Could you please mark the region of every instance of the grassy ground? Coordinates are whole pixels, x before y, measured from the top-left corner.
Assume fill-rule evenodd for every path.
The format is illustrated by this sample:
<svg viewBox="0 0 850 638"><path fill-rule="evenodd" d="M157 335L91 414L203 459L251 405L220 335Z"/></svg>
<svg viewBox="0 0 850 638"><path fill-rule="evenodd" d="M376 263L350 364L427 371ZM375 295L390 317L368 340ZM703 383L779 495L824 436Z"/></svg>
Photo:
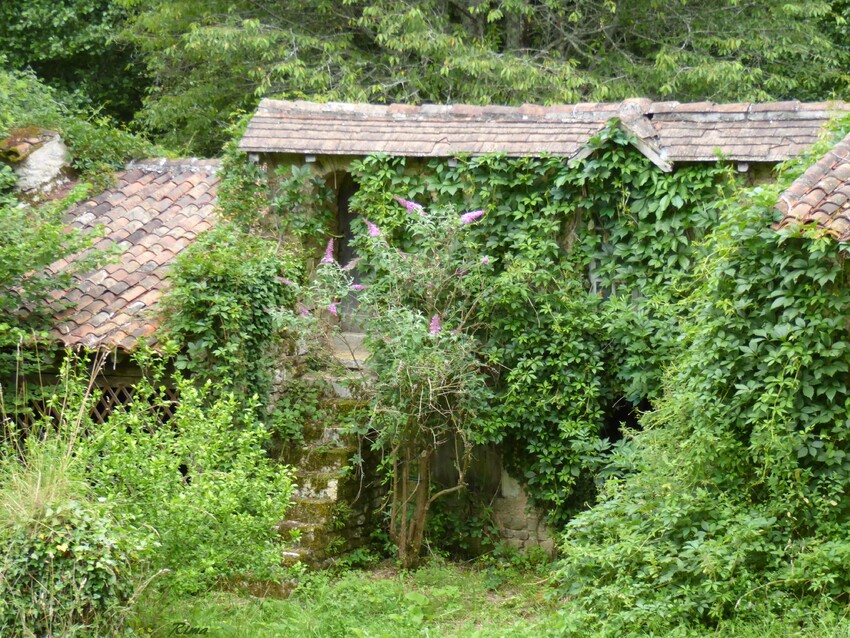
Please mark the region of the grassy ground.
<svg viewBox="0 0 850 638"><path fill-rule="evenodd" d="M161 599L145 601L132 621L133 635L151 638L184 635L204 635L214 638L276 638L287 637L332 638L535 638L548 636L593 637L594 631L565 632L564 616L569 614L569 601L558 600L547 584L545 570L458 565L434 562L418 570L404 573L386 565L367 571L324 572L305 575L287 598L281 597L282 592L267 591L265 596L252 596L246 593L216 592L186 600ZM792 619L773 616L726 622L715 628L678 627L664 638L850 638L849 614L836 614L834 608ZM616 633L619 638L645 637L643 631ZM601 623L599 634L610 636Z"/></svg>
<svg viewBox="0 0 850 638"><path fill-rule="evenodd" d="M549 598L545 575L540 572L463 567L433 563L414 572L400 572L388 567L367 571L348 571L334 575L327 573L310 574L286 599L252 597L244 594L215 592L191 600L150 602L141 609L133 623L138 635L160 638L171 635L191 635L190 631L216 638L278 638L282 636L328 638L476 637L481 638L541 636L556 604Z"/></svg>

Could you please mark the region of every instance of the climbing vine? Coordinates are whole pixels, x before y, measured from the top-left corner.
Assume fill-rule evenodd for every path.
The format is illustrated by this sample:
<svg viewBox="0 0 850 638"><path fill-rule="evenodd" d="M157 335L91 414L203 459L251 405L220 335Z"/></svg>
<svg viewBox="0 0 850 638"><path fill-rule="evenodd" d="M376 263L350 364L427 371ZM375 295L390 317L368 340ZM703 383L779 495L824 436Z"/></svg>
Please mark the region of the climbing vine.
<svg viewBox="0 0 850 638"><path fill-rule="evenodd" d="M702 239L717 226L718 213L715 205L731 182L722 165L684 167L672 173L662 172L631 146L629 136L614 122L590 142L593 152L584 160L569 163L561 158L470 157L422 162L373 155L352 167L360 188L351 205L410 251L420 240L404 232L405 209L397 205L398 196L430 206L453 205L487 212L470 231L470 239L493 264L474 309L476 338L481 341L492 368L493 397L482 426L488 440L500 443L510 454L513 468L555 521L564 521L593 496L595 475L612 443L621 436L619 419L634 423L636 408L644 408L661 393L664 370L678 356L680 323L684 310L680 304L694 284L690 274L703 253Z"/></svg>
<svg viewBox="0 0 850 638"><path fill-rule="evenodd" d="M297 264L280 253L275 243L251 235L230 224L222 224L200 236L177 261L171 275L171 285L164 301L165 333L178 348L175 364L201 381L212 380L221 387L248 399L257 394L262 402L267 400L271 387L274 349L280 335L275 317L277 309L293 303L292 294L282 280L284 272L290 275L298 270Z"/></svg>
<svg viewBox="0 0 850 638"><path fill-rule="evenodd" d="M170 276L170 288L164 300L163 335L175 354L175 366L200 381L212 380L222 390L233 392L246 403L257 403L265 412L272 390L272 378L280 356L288 349L285 327L281 321L282 312L295 306L297 285L304 273L303 254L290 239L282 235L280 217L273 212L271 180L265 167L249 160L232 142L226 146L219 177L217 214L224 219L211 230L204 233L178 258ZM247 124L246 119L230 131L235 135ZM251 401L256 394L260 402Z"/></svg>
<svg viewBox="0 0 850 638"><path fill-rule="evenodd" d="M424 282L434 282L433 273L415 270L416 257L433 249L439 214L428 227L411 226L411 215L420 210L483 211L463 236L473 254L487 262L487 269L426 308L417 302L418 313L451 312L464 317L463 333L473 340L490 399L476 411L476 440L501 444L513 473L526 482L535 500L546 508L554 522L562 523L593 500L600 471L625 428L637 427L637 414L662 395L665 370L681 356L681 323L689 308L681 303L695 287L694 269L705 253L704 239L716 228L720 216L716 204L735 184L722 164L685 166L666 174L635 149L629 135L614 121L592 140L585 159L569 161L557 157L511 158L495 155L421 161L377 155L353 163L351 170L359 189L349 205L381 233L380 237L409 258L398 263L407 295L396 296L399 308L386 308L381 320L410 323L400 309L417 297ZM262 195L260 224L302 239L302 250L312 250L303 239L324 230L330 240L329 196L313 173L299 168L281 168L273 178L255 167L242 180ZM299 281L311 300L301 311L339 313L350 291L339 289L339 281L323 281L322 267L316 284ZM362 285L372 286L381 280L375 259L360 266ZM358 223L361 254L366 258L371 229ZM377 362L386 342L373 343ZM421 348L421 343L408 342L406 348ZM474 294L467 286L479 282ZM334 259L331 246L325 260ZM458 263L458 273L469 269ZM392 335L391 324L382 329Z"/></svg>
<svg viewBox="0 0 850 638"><path fill-rule="evenodd" d="M614 479L607 483L598 505L570 522L560 573L563 590L578 601L581 609L561 621L568 635L618 635L625 629L662 633L689 622L716 625L735 614L754 618L769 613L811 622L815 605L844 604L850 585L846 575L850 473L848 462L850 399L847 382L850 361L846 330L850 299L844 247L814 229L774 230L776 197L805 166L800 163L774 186L755 188L723 204L719 226L709 242L698 285L686 299L692 312L683 332L679 363L671 368L665 390L645 419L646 428L614 457Z"/></svg>

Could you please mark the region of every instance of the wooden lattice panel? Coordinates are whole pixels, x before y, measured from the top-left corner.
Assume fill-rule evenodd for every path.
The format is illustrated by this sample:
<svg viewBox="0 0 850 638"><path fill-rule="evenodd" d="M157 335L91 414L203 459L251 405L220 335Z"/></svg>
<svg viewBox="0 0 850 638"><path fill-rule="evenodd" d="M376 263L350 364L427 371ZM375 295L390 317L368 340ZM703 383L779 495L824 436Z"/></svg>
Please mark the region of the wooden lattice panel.
<svg viewBox="0 0 850 638"><path fill-rule="evenodd" d="M101 396L91 410L91 418L97 423L101 424L106 422L116 409L131 403L135 395L135 387L131 385L120 384L115 386L104 384L99 386L96 390ZM152 405L160 423L166 423L173 417L177 409L179 393L176 389L168 388L163 391L162 396ZM36 401L31 404L32 414L18 414L15 418L19 426L31 426L34 421L43 416L51 417L56 423L62 416L56 408L48 408L41 402Z"/></svg>
<svg viewBox="0 0 850 638"><path fill-rule="evenodd" d="M94 406L91 413L92 419L98 423L104 423L117 407L130 403L135 392L135 388L131 386L125 386L121 385L114 387L106 385L99 388L102 393L100 400Z"/></svg>

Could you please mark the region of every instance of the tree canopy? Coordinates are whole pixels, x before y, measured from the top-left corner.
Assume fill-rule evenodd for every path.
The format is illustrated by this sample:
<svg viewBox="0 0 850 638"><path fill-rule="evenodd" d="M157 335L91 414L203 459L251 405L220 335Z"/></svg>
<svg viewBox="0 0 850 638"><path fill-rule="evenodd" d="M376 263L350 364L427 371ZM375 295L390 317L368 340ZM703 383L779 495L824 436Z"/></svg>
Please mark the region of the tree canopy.
<svg viewBox="0 0 850 638"><path fill-rule="evenodd" d="M234 111L253 109L261 96L378 102L493 103L511 104L614 100L637 95L686 101L709 99L714 101L848 98L850 51L844 32L850 12L848 0L721 0L709 3L692 0L350 0L66 0L56 3L16 0L0 8L0 46L15 68L31 67L53 85L81 90L96 102L111 101L112 111L172 145L207 154L218 153ZM143 108L134 114L133 98L145 93Z"/></svg>

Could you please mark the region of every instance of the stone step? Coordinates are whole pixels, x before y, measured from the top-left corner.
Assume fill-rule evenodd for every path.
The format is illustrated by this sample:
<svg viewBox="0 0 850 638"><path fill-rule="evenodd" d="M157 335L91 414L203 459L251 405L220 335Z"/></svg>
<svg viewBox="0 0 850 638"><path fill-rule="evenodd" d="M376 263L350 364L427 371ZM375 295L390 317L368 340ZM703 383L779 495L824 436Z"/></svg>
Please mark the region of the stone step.
<svg viewBox="0 0 850 638"><path fill-rule="evenodd" d="M319 422L311 422L306 424L302 427L301 434L302 445L325 445L329 444L346 445L343 441L344 437L344 429L339 427L329 426L327 424Z"/></svg>
<svg viewBox="0 0 850 638"><path fill-rule="evenodd" d="M295 501L287 511L287 517L295 520L318 523L323 522L328 522L332 517L335 501L327 499L301 499Z"/></svg>
<svg viewBox="0 0 850 638"><path fill-rule="evenodd" d="M299 471L296 474L296 486L293 492L293 497L295 501L308 500L316 501L323 500L330 500L335 502L337 500L339 483L339 472L315 471Z"/></svg>
<svg viewBox="0 0 850 638"><path fill-rule="evenodd" d="M334 446L306 446L295 448L291 448L284 453L284 461L297 469L297 473L323 471L337 473L349 464L351 458L357 451L356 447L351 445L346 447Z"/></svg>
<svg viewBox="0 0 850 638"><path fill-rule="evenodd" d="M278 526L278 530L293 548L304 548L315 552L319 552L325 549L330 539L330 532L326 524L322 523L312 523L294 520L284 520ZM294 534L297 535L298 541L292 540Z"/></svg>
<svg viewBox="0 0 850 638"><path fill-rule="evenodd" d="M349 369L362 369L370 354L363 344L365 335L363 333L349 332L342 332L333 335L331 341L331 346L333 355L340 364Z"/></svg>
<svg viewBox="0 0 850 638"><path fill-rule="evenodd" d="M298 548L291 548L283 552L281 562L282 566L289 567L299 562L308 564L309 565L314 562L313 552L309 549L297 547Z"/></svg>

